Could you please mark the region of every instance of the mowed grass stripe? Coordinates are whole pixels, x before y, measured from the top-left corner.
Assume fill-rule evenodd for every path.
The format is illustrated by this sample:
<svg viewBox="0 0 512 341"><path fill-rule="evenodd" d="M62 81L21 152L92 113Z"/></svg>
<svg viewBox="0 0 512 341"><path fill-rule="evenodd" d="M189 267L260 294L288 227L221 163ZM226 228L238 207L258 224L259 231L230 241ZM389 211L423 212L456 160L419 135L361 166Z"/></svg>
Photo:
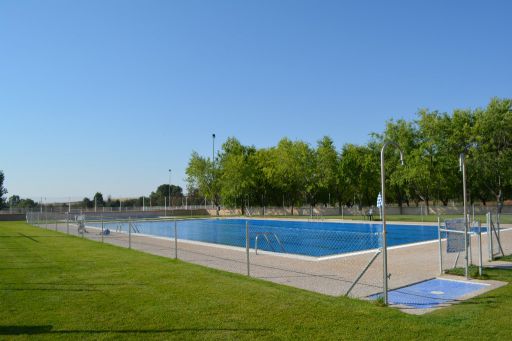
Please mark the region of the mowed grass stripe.
<svg viewBox="0 0 512 341"><path fill-rule="evenodd" d="M467 302L424 316L410 316L391 308L377 307L374 303L340 297L331 297L182 262L32 227L22 222L0 222L0 338L31 337L60 339L171 339L331 339L464 338L507 338L511 336L512 291L509 285ZM489 278L508 281L512 279L511 270L488 270Z"/></svg>

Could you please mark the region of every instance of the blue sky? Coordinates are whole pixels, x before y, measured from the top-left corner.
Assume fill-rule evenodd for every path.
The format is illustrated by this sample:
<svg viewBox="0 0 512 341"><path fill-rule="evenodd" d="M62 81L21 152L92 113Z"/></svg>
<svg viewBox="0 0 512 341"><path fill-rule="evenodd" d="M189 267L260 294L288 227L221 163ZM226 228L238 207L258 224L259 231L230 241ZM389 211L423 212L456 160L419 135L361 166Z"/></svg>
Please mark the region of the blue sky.
<svg viewBox="0 0 512 341"><path fill-rule="evenodd" d="M96 190L117 197L147 194L168 179L168 168L173 169L172 182L184 186L186 163L193 150L205 155L211 155L211 134L215 132L217 147L229 136L235 136L244 143L264 147L274 145L284 136L313 144L324 135L331 135L339 149L344 143L365 143L371 131L382 131L385 120L392 118L412 119L419 107L451 112L455 108L484 107L492 96L510 97L512 88L511 1L286 1L282 0L238 1L117 1L109 0L59 1L1 0L0 5L0 120L2 143L0 167L5 173L8 193L32 197L62 198L92 196Z"/></svg>

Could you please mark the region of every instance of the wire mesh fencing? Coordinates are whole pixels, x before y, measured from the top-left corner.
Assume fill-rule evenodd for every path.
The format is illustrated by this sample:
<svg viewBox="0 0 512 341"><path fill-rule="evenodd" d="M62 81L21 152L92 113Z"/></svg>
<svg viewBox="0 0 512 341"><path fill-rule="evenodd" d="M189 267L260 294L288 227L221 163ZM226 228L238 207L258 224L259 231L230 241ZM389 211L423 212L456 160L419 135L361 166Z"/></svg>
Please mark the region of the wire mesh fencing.
<svg viewBox="0 0 512 341"><path fill-rule="evenodd" d="M45 212L32 212L27 215L27 222L33 225L104 243L108 243L206 266L217 269L236 273L332 295L348 295L358 297L365 297L382 291L382 259L381 255L382 235L380 224L373 225L370 230L358 232L326 229L316 223L298 222L275 222L271 224L264 221L232 219L159 219L145 220L128 218L105 214L97 215L87 215Z"/></svg>
<svg viewBox="0 0 512 341"><path fill-rule="evenodd" d="M486 246L488 228L479 221L471 221L468 216L468 228L466 236L466 228L464 218L442 220L440 219L438 227L438 256L439 274L443 274L448 271L458 268L462 268L466 273L466 267L477 266L479 270L479 274L482 275L484 262L487 251ZM466 244L467 246L467 254L466 251Z"/></svg>
<svg viewBox="0 0 512 341"><path fill-rule="evenodd" d="M486 224L488 228L488 258L490 262L498 258L512 254L512 214L500 214L489 212L486 217Z"/></svg>

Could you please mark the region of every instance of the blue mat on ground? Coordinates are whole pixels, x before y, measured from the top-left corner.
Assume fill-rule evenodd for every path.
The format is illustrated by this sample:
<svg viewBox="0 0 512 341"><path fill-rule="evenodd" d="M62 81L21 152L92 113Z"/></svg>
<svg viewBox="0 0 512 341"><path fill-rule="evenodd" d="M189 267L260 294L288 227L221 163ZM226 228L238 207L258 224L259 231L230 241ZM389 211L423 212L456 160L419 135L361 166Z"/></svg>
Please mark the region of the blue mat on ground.
<svg viewBox="0 0 512 341"><path fill-rule="evenodd" d="M468 282L455 280L438 279L429 280L398 289L392 290L388 292L388 301L390 305L402 305L418 309L433 308L441 304L448 303L455 301L461 297L470 293L477 291L486 287L486 284ZM383 295L379 293L368 297L375 300Z"/></svg>

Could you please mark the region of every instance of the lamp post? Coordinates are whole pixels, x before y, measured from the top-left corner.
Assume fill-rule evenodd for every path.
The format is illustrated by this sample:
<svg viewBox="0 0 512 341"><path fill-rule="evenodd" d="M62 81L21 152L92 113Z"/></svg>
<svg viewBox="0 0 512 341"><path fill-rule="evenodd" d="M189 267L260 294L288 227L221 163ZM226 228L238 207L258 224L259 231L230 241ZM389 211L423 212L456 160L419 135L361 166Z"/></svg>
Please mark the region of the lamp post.
<svg viewBox="0 0 512 341"><path fill-rule="evenodd" d="M214 132L212 135L212 163L213 167L212 171L214 174L215 168L215 138L216 136ZM212 207L213 209L214 200L213 187L212 190Z"/></svg>
<svg viewBox="0 0 512 341"><path fill-rule="evenodd" d="M398 144L391 141L387 141L383 146L381 150L381 183L382 205L382 244L383 266L383 290L384 304L388 305L388 281L389 277L388 273L387 254L387 235L386 226L385 203L385 167L384 153L387 146L392 145L398 149L400 153L400 161L403 166L403 153Z"/></svg>
<svg viewBox="0 0 512 341"><path fill-rule="evenodd" d="M215 150L215 138L216 136L214 132L212 135L212 163L215 164L215 156L214 158Z"/></svg>

